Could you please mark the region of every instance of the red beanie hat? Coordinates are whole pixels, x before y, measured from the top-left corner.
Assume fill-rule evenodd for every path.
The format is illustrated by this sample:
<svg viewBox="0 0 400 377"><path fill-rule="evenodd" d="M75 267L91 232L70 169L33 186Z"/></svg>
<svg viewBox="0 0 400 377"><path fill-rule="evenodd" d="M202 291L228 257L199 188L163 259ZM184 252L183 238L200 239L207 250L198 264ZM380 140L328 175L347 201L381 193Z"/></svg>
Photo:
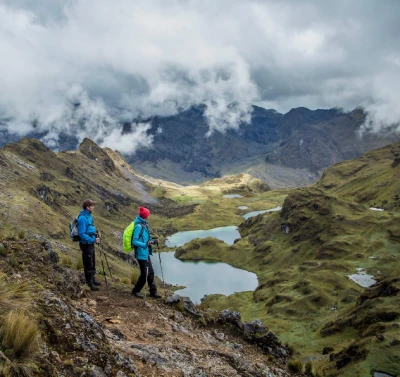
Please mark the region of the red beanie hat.
<svg viewBox="0 0 400 377"><path fill-rule="evenodd" d="M139 216L144 219L146 219L150 216L150 212L147 208L143 207L140 207L139 210Z"/></svg>

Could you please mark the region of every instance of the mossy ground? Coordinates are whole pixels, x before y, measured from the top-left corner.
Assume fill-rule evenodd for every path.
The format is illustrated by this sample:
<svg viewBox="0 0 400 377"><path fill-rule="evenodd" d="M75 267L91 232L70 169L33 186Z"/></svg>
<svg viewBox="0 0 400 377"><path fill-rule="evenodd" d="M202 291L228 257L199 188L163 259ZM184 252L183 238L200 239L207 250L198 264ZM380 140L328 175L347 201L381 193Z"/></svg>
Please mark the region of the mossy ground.
<svg viewBox="0 0 400 377"><path fill-rule="evenodd" d="M360 336L358 329L351 326L343 331L323 338L320 333L321 327L328 322L334 322L351 312L357 304L357 299L364 289L348 279L348 275L355 273L357 268L363 268L378 279L383 279L394 275L400 271L400 244L392 235L400 231L400 215L392 212L374 212L364 206L326 194L318 189L311 188L294 190L289 194L280 213L267 213L248 220L239 227L243 238L231 246L214 239L197 239L178 249L176 255L181 259L204 259L224 262L257 273L260 285L256 291L239 293L227 297L222 295L208 296L201 306L220 310L227 308L240 311L245 320L262 319L284 341L295 347L303 359L314 358L321 359L316 364L329 369L329 360L321 355L323 347L334 345L336 351L348 346ZM389 351L385 363L381 364L382 356L376 357L375 343L371 341L365 346L369 353L365 362L371 370L381 370L393 356L396 350ZM400 314L396 307L396 300L387 298L387 304L381 309L385 312L395 311ZM356 369L347 367L343 375L351 375ZM251 201L247 198L239 204L251 206ZM363 363L357 366L356 371L362 375ZM389 331L391 339L398 337L396 331ZM269 197L260 195L258 204ZM396 324L396 318L388 322Z"/></svg>

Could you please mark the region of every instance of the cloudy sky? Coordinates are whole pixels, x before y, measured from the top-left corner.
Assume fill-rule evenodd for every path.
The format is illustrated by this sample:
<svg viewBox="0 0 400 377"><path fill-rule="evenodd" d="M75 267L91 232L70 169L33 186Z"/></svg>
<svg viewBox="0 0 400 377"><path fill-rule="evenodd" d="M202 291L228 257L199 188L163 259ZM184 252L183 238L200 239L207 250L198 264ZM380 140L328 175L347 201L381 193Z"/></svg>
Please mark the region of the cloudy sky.
<svg viewBox="0 0 400 377"><path fill-rule="evenodd" d="M168 115L197 104L206 104L206 115L211 132L237 127L240 122L249 120L250 105L254 104L284 112L294 107L304 106L312 109L339 107L349 110L362 105L369 111L377 129L383 124L398 122L400 118L400 22L400 1L394 0L262 0L145 0L0 0L0 118L12 133L26 134L36 124L38 130L50 130L46 140L49 145L56 144L58 131L74 133L80 138L88 135L106 145L128 152L141 144L151 144L151 137L146 136L147 124L138 124L132 137L121 140L120 121L155 115ZM76 126L83 118L85 122L84 128Z"/></svg>

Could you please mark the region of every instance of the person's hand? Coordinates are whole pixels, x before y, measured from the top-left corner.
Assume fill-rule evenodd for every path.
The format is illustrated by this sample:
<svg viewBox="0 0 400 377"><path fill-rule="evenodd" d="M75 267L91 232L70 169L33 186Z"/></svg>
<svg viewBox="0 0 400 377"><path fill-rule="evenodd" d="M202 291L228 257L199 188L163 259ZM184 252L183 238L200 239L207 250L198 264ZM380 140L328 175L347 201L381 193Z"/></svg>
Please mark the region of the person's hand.
<svg viewBox="0 0 400 377"><path fill-rule="evenodd" d="M95 243L96 242L98 244L99 244L101 240L100 237L96 237Z"/></svg>
<svg viewBox="0 0 400 377"><path fill-rule="evenodd" d="M147 242L147 245L151 245L153 242L154 241L150 240Z"/></svg>

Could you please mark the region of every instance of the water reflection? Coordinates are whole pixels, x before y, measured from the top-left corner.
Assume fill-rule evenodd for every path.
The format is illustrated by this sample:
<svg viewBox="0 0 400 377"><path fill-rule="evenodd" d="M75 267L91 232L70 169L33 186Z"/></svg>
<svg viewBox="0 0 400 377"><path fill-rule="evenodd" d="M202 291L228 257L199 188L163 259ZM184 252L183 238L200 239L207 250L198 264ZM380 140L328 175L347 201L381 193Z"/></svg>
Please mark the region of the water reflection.
<svg viewBox="0 0 400 377"><path fill-rule="evenodd" d="M165 243L167 247L179 247L187 243L196 238L203 238L212 237L221 240L230 245L234 244L234 240L241 237L237 226L227 226L207 230L185 231L180 232L176 233L171 236L167 237Z"/></svg>
<svg viewBox="0 0 400 377"><path fill-rule="evenodd" d="M254 211L248 213L242 216L246 219L246 220L251 217L258 216L256 215L262 214L268 212L273 212L280 211L282 207L281 206L277 206L277 207L270 209L266 210Z"/></svg>
<svg viewBox="0 0 400 377"><path fill-rule="evenodd" d="M244 196L237 194L226 194L228 195L223 195L223 198L240 198Z"/></svg>
<svg viewBox="0 0 400 377"><path fill-rule="evenodd" d="M236 292L247 291L254 291L258 284L257 276L253 273L233 267L227 264L219 262L195 261L182 261L174 257L174 252L163 252L161 255L162 265L165 282L170 284L184 286L187 288L175 292L183 296L188 296L194 303L200 303L201 298L205 295L214 294L220 294L229 295ZM157 277L162 278L158 253L155 253L152 259L154 270Z"/></svg>
<svg viewBox="0 0 400 377"><path fill-rule="evenodd" d="M352 275L348 275L349 278L357 284L365 288L372 286L376 281L373 277L372 275L368 275L365 270L361 268L357 268L357 273Z"/></svg>

